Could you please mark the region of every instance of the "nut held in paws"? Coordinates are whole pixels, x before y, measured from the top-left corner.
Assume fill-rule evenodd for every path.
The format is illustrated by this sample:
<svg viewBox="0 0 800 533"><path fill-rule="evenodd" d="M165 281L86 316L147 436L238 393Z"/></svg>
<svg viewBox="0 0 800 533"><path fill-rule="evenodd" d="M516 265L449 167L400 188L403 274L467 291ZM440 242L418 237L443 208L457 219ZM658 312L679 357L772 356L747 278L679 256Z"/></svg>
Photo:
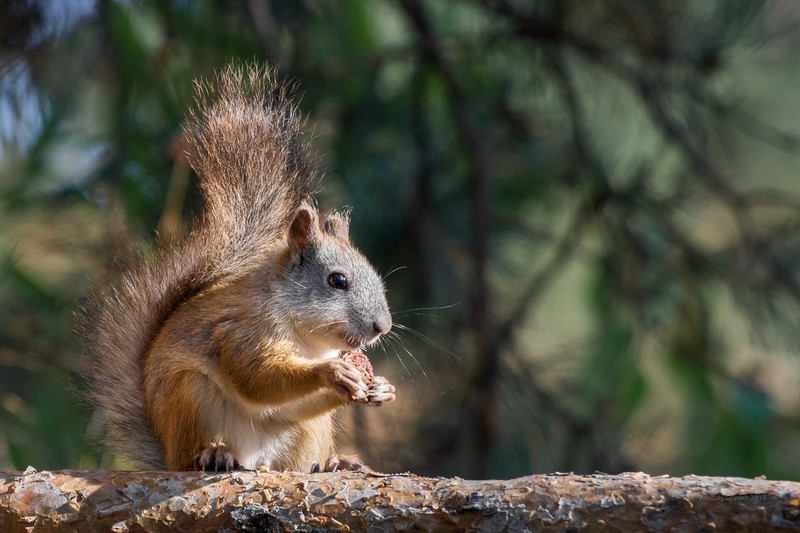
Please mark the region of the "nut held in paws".
<svg viewBox="0 0 800 533"><path fill-rule="evenodd" d="M356 367L362 375L367 386L369 388L372 384L374 376L374 372L371 363L365 354L358 351L350 351L342 355L342 359Z"/></svg>

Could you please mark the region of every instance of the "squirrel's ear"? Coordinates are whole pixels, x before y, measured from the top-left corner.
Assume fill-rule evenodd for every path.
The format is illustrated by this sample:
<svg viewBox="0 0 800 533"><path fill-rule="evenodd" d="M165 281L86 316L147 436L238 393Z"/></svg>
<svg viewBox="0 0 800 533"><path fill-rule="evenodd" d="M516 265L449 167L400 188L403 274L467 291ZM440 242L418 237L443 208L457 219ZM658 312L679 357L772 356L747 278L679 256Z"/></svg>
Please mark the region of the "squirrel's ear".
<svg viewBox="0 0 800 533"><path fill-rule="evenodd" d="M318 244L319 239L318 230L318 217L315 209L307 204L303 204L297 211L289 229L288 239L292 252L301 252L310 246L314 246Z"/></svg>
<svg viewBox="0 0 800 533"><path fill-rule="evenodd" d="M350 222L349 215L346 213L331 212L326 217L323 226L323 231L330 235L338 238L346 242L349 242L349 230Z"/></svg>

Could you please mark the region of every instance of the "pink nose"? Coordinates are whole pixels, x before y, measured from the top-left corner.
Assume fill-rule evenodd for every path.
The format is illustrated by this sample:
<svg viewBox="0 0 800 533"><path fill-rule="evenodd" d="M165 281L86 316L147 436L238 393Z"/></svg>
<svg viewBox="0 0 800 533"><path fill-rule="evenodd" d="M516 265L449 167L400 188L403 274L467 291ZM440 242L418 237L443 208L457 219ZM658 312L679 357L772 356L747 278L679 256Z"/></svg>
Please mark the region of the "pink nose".
<svg viewBox="0 0 800 533"><path fill-rule="evenodd" d="M386 314L386 316L376 320L373 323L373 328L375 333L380 334L384 334L388 333L392 325L392 321L390 316Z"/></svg>

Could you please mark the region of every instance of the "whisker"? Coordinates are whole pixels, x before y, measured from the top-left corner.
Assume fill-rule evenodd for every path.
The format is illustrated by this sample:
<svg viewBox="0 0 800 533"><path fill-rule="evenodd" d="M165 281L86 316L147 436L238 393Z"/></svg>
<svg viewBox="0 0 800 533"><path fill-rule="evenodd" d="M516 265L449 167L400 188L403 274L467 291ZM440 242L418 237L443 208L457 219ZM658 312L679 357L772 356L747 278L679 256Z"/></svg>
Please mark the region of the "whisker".
<svg viewBox="0 0 800 533"><path fill-rule="evenodd" d="M299 282L290 278L285 278L287 279L302 289L307 289L307 287Z"/></svg>
<svg viewBox="0 0 800 533"><path fill-rule="evenodd" d="M400 266L393 269L385 275L383 277L384 280L394 273L400 270L407 268L407 266Z"/></svg>
<svg viewBox="0 0 800 533"><path fill-rule="evenodd" d="M404 351L409 355L420 370L428 383L431 383L430 379L426 372L424 368L420 363L418 359L409 351L403 343L401 338L399 336L395 336L394 339L403 351Z"/></svg>
<svg viewBox="0 0 800 533"><path fill-rule="evenodd" d="M321 324L313 328L309 331L309 333L313 333L315 331L320 328L327 327L332 325L345 323L348 321L344 320L339 320L337 321L333 321L326 323Z"/></svg>
<svg viewBox="0 0 800 533"><path fill-rule="evenodd" d="M384 354L388 356L387 346L391 347L408 377L409 381L413 383L414 379L412 374L397 350L394 341L401 342L396 332L390 332L385 336L386 342L380 346L384 350ZM419 403L419 399L417 395L417 387L411 387L411 392L415 403ZM401 378L405 379L401 374ZM429 378L428 381L430 383Z"/></svg>
<svg viewBox="0 0 800 533"><path fill-rule="evenodd" d="M433 340L427 336L418 331L414 329L399 323L395 323L394 326L402 331L406 331L412 334L418 338L431 346L436 348L442 351L455 359L460 361L460 356L459 356Z"/></svg>
<svg viewBox="0 0 800 533"><path fill-rule="evenodd" d="M425 311L431 311L448 309L456 306L461 305L462 302L457 302L448 305L432 307L426 307L414 308L401 311L397 311L390 313L393 315L401 315L408 314L416 312Z"/></svg>
<svg viewBox="0 0 800 533"><path fill-rule="evenodd" d="M408 367L403 359L400 355L395 346L394 343L389 342L389 340L397 340L395 339L390 339L389 336L392 332L387 333L387 345L391 346L393 351L394 351L395 355L412 383L414 382L413 376Z"/></svg>

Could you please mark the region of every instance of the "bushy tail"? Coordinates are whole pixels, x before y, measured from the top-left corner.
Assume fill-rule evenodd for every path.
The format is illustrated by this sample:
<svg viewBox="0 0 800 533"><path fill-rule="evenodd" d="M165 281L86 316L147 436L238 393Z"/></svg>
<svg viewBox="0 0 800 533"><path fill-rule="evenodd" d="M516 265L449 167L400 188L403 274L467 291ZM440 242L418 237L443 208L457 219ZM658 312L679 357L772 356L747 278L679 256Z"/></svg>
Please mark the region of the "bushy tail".
<svg viewBox="0 0 800 533"><path fill-rule="evenodd" d="M203 289L224 280L243 275L259 264L276 240L282 238L297 207L310 196L314 176L301 135L302 122L298 110L288 101L286 86L276 83L274 71L260 67L236 65L219 72L214 80L197 84L196 106L185 129L191 164L197 174L205 202L204 216L185 237L175 242L158 241L151 256L139 255L114 279L106 281L81 312L80 323L90 351L85 372L88 384L87 399L106 412L108 449L149 468L163 468L161 449L149 426L141 386L143 357L160 328L175 307Z"/></svg>
<svg viewBox="0 0 800 533"><path fill-rule="evenodd" d="M206 201L206 209L203 226L210 234L212 249L217 255L217 274L234 275L258 261L264 251L270 247L269 239L284 234L290 220L299 205L310 193L314 171L308 157L308 149L300 134L302 120L296 107L289 104L286 85L276 83L274 71L255 67L232 66L225 69L212 83L202 82L197 84L197 104L186 131L191 145L190 160L199 177L199 182Z"/></svg>

